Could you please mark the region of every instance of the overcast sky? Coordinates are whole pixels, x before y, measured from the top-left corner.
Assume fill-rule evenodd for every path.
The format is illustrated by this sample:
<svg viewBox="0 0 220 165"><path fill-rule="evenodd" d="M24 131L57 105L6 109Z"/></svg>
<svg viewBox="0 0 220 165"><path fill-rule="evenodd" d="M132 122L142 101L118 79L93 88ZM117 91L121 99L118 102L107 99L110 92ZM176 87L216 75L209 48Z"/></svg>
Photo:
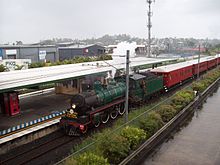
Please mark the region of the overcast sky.
<svg viewBox="0 0 220 165"><path fill-rule="evenodd" d="M26 43L34 42L38 42L39 40L53 38L57 37L64 38L81 39L95 37L100 37L105 34L120 34L124 33L143 38L147 38L147 7L146 0L0 0L0 43L13 42L20 40ZM152 25L153 23L152 36L161 38L166 37L183 37L206 38L220 38L220 0L157 0L152 6L153 10Z"/></svg>

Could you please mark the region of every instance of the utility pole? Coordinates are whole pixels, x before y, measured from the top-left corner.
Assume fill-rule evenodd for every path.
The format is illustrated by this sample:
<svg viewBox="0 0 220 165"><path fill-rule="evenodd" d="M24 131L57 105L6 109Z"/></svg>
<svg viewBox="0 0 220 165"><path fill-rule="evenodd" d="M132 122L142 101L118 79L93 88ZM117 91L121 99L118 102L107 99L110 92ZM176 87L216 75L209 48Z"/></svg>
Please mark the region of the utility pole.
<svg viewBox="0 0 220 165"><path fill-rule="evenodd" d="M148 30L148 57L150 57L151 49L151 30L152 26L151 21L152 14L151 9L151 5L153 1L154 0L147 0L148 6L148 26L147 24Z"/></svg>
<svg viewBox="0 0 220 165"><path fill-rule="evenodd" d="M127 50L126 55L126 93L125 108L125 121L127 124L128 120L128 105L129 91L129 58L130 52L131 51Z"/></svg>
<svg viewBox="0 0 220 165"><path fill-rule="evenodd" d="M198 54L199 52L198 57L198 62L197 75L197 79L199 79L200 65L200 43L199 46L199 50Z"/></svg>
<svg viewBox="0 0 220 165"><path fill-rule="evenodd" d="M217 56L217 67L218 69L219 61L219 54L220 52L218 47Z"/></svg>

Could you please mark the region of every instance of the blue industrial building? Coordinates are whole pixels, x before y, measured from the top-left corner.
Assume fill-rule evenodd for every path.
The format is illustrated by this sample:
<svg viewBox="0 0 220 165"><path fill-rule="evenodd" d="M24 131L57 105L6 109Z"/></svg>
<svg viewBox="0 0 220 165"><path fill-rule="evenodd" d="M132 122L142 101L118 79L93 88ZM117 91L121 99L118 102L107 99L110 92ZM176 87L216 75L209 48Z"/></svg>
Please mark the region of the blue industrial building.
<svg viewBox="0 0 220 165"><path fill-rule="evenodd" d="M78 56L85 56L83 57L90 56L97 56L105 54L105 48L106 47L95 44L92 44L94 45L76 45L69 47L64 47L58 48L59 54L59 60L63 61L61 60L71 59Z"/></svg>

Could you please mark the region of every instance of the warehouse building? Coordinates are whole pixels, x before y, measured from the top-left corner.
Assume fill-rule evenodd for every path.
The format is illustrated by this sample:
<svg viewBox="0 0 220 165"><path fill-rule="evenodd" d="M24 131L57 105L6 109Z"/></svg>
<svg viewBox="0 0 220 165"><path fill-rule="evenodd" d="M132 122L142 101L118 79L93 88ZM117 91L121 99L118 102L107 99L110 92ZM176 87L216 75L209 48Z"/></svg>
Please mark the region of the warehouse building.
<svg viewBox="0 0 220 165"><path fill-rule="evenodd" d="M59 60L59 55L56 46L49 46L31 45L0 45L0 60L9 59L30 59L32 63L35 62L43 62L47 61L54 62Z"/></svg>
<svg viewBox="0 0 220 165"><path fill-rule="evenodd" d="M64 61L62 60L71 59L78 56L97 56L105 54L105 47L95 44L91 45L76 45L69 47L64 47L58 48L59 52L59 60Z"/></svg>

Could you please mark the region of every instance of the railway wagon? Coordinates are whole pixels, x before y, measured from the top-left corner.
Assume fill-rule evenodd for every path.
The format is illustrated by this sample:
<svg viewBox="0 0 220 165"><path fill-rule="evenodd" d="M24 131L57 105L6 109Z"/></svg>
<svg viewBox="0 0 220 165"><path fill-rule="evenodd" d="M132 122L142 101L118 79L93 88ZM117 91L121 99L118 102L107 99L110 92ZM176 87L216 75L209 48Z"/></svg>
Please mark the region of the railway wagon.
<svg viewBox="0 0 220 165"><path fill-rule="evenodd" d="M219 65L220 63L220 59L219 55L216 56L219 56L215 58L217 58L217 65Z"/></svg>
<svg viewBox="0 0 220 165"><path fill-rule="evenodd" d="M152 73L148 72L142 72L144 73L134 74L130 76L129 87L129 100L131 104L134 103L145 101L152 96L157 94L164 90L163 83L163 78L162 76L158 76Z"/></svg>
<svg viewBox="0 0 220 165"><path fill-rule="evenodd" d="M201 73L207 71L208 69L207 61L202 61L201 63L200 61L199 68L199 73ZM194 64L193 65L193 75L199 74L198 73L198 63Z"/></svg>
<svg viewBox="0 0 220 165"><path fill-rule="evenodd" d="M151 70L151 72L155 73L155 74L163 76L164 86L167 89L172 87L192 77L193 75L193 67L191 63L189 62L182 62L184 63L180 63L171 65L164 66Z"/></svg>
<svg viewBox="0 0 220 165"><path fill-rule="evenodd" d="M210 69L216 66L217 64L217 58L213 58L215 59L211 59L207 61L207 65L208 69Z"/></svg>

